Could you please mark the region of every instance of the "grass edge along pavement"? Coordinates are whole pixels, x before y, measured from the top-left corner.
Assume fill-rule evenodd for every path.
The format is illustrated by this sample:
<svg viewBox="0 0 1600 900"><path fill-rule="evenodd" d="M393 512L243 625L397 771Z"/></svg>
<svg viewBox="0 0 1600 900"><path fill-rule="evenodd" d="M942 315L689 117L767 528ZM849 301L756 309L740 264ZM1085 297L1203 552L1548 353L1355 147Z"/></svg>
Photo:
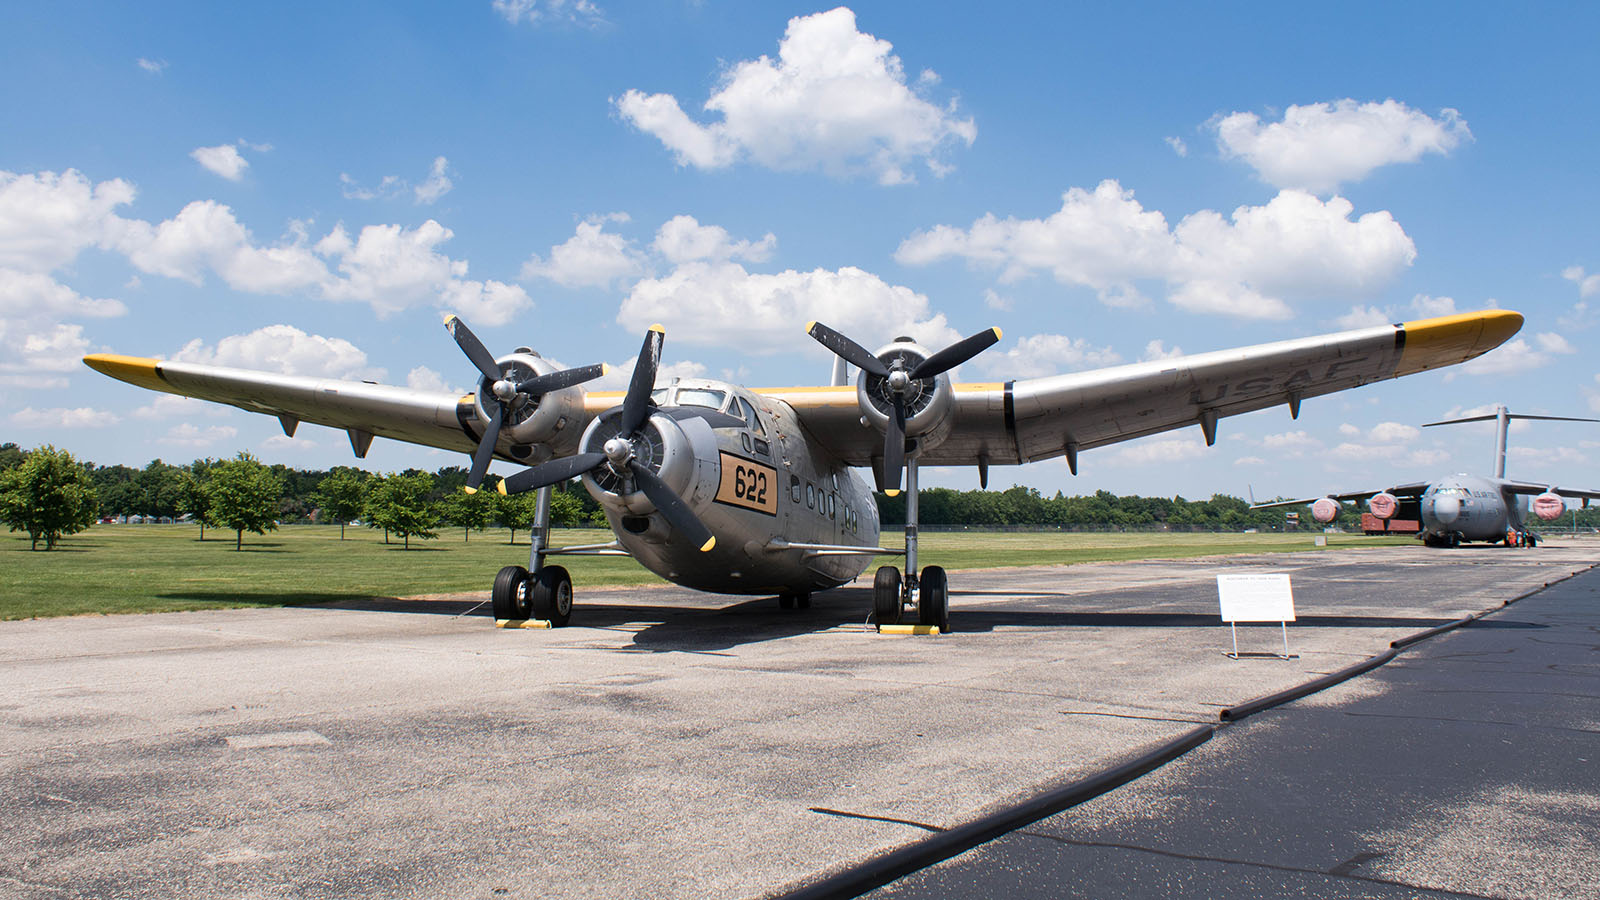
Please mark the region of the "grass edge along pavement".
<svg viewBox="0 0 1600 900"><path fill-rule="evenodd" d="M101 525L63 540L54 551L30 551L26 535L0 535L0 620L91 614L129 613L292 605L487 590L495 572L504 565L527 564L527 532L511 547L506 530L475 532L464 542L460 529L445 529L438 540L413 543L409 551L367 529L354 529L340 542L338 526L288 526L233 549L234 534L210 532L202 542L194 525ZM955 570L1315 550L1312 533L1105 533L968 531L923 533L920 543L920 563ZM630 558L587 557L565 561L578 588L663 583ZM1411 538L1326 535L1328 548L1410 545ZM556 530L555 545L608 541L612 535L601 529ZM900 563L899 557L882 557L867 568ZM883 537L892 547L899 536L890 530Z"/></svg>

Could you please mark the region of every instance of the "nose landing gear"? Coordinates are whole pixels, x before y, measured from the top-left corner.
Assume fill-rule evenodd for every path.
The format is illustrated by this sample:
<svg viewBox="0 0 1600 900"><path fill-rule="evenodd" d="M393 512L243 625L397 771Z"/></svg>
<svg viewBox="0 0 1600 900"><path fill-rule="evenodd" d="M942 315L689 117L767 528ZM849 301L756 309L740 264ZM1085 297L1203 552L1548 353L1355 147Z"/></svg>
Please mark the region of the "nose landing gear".
<svg viewBox="0 0 1600 900"><path fill-rule="evenodd" d="M898 568L890 566L880 567L875 573L873 593L874 619L879 627L902 624L906 609L916 609L916 625L937 628L940 633L949 633L948 581L945 571L940 566L928 566L918 571L917 564L918 506L917 497L917 458L913 456L907 460L905 471L907 487L905 538L906 542L906 571L903 578Z"/></svg>

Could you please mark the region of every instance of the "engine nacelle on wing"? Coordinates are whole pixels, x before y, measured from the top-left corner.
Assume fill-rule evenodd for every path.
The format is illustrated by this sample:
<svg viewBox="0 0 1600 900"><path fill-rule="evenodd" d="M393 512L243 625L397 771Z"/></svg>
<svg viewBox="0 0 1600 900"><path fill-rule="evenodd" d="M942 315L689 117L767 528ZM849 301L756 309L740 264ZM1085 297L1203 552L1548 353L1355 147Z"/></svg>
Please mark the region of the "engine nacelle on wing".
<svg viewBox="0 0 1600 900"><path fill-rule="evenodd" d="M1368 499L1367 504L1369 512L1374 516L1380 519L1388 519L1394 516L1398 509L1398 499L1392 494L1385 492L1381 492Z"/></svg>
<svg viewBox="0 0 1600 900"><path fill-rule="evenodd" d="M715 433L704 419L689 416L678 419L658 411L651 414L632 439L634 459L650 468L693 509L710 502L721 482L720 456ZM622 519L621 525L632 533L664 540L670 529L665 521L654 515L656 507L630 478L618 473L608 462L582 475L582 484L595 500ZM577 452L604 452L606 442L617 436L622 409L615 408L598 416L583 433Z"/></svg>
<svg viewBox="0 0 1600 900"><path fill-rule="evenodd" d="M947 375L941 375L912 382L910 390L903 401L905 408L905 433L907 437L920 439L925 447L937 444L948 434L952 421L950 414L954 404L954 392ZM863 371L857 377L858 403L867 424L881 432L886 430L893 411L892 397L886 379ZM908 337L899 337L892 343L876 351L874 355L892 369L899 359L901 368L909 370L934 354Z"/></svg>
<svg viewBox="0 0 1600 900"><path fill-rule="evenodd" d="M1532 501L1531 508L1535 515L1544 520L1549 521L1559 518L1565 511L1565 501L1561 496L1552 492L1546 492L1536 496Z"/></svg>
<svg viewBox="0 0 1600 900"><path fill-rule="evenodd" d="M1339 513L1340 505L1338 501L1326 497L1316 500L1311 507L1313 518L1320 523L1332 522Z"/></svg>
<svg viewBox="0 0 1600 900"><path fill-rule="evenodd" d="M582 420L585 391L580 385L536 396L519 395L502 427L500 442L516 445L545 445L557 456L573 452L582 433L574 426ZM531 352L519 351L499 357L496 361L506 380L515 382L560 371L561 367ZM475 413L481 429L489 420L489 410L494 402L489 392L491 386L480 380L474 399Z"/></svg>

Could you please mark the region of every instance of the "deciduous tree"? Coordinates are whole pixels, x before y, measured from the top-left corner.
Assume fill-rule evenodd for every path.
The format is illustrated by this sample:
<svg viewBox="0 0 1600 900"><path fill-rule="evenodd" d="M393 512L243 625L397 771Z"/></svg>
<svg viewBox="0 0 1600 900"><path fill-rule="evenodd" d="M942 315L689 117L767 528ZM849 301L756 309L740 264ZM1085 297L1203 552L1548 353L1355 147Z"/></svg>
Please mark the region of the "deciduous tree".
<svg viewBox="0 0 1600 900"><path fill-rule="evenodd" d="M236 531L236 550L242 549L242 535L245 529L260 534L277 528L277 514L283 484L274 473L247 452L241 451L235 459L222 462L210 469L204 481L212 521Z"/></svg>
<svg viewBox="0 0 1600 900"><path fill-rule="evenodd" d="M433 475L415 469L408 472L373 478L368 492L366 510L370 526L383 528L401 536L409 550L409 537L414 536L425 539L437 538L437 533L431 529L440 521L436 503L429 497L433 487Z"/></svg>
<svg viewBox="0 0 1600 900"><path fill-rule="evenodd" d="M97 502L92 482L88 474L69 452L46 445L24 455L20 465L0 471L0 519L14 531L28 531L35 551L41 538L46 542L46 550L54 549L60 538L83 530L93 524L97 511Z"/></svg>
<svg viewBox="0 0 1600 900"><path fill-rule="evenodd" d="M323 516L338 521L341 526L341 541L345 536L345 524L361 515L366 503L364 477L360 471L349 467L336 467L321 481L313 498L314 502L320 509Z"/></svg>

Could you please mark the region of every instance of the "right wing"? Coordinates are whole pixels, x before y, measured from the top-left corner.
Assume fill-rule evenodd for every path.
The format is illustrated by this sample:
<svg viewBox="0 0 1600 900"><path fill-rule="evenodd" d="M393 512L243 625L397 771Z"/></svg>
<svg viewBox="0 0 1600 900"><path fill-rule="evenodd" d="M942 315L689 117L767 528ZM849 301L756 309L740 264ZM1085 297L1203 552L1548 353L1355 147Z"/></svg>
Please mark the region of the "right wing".
<svg viewBox="0 0 1600 900"><path fill-rule="evenodd" d="M1355 502L1368 499L1380 493L1388 493L1397 497L1419 497L1428 488L1429 482L1415 482L1378 490L1370 490L1340 493L1331 493L1317 497L1303 499L1254 504L1249 509L1265 509L1308 505L1324 497L1341 502Z"/></svg>
<svg viewBox="0 0 1600 900"><path fill-rule="evenodd" d="M1465 361L1497 347L1520 329L1524 317L1507 310L1487 310L1076 373L999 383L954 385L955 400L949 436L920 453L923 465L1017 464L1064 455L1074 462L1079 451L1199 424L1209 445L1215 440L1217 420L1282 404L1296 415L1302 400ZM850 465L867 466L883 453L883 433L865 423L854 386L761 389L758 393L790 404L812 437Z"/></svg>

